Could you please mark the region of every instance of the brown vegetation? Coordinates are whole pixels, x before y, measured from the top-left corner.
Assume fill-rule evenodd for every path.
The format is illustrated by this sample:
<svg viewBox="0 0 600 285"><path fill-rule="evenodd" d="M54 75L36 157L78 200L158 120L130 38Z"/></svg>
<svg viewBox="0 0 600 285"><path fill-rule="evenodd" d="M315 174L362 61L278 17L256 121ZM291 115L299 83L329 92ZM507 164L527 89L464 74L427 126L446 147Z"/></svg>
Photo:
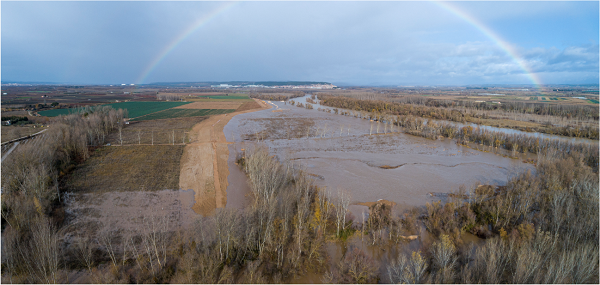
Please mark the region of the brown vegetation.
<svg viewBox="0 0 600 285"><path fill-rule="evenodd" d="M238 108L237 108L236 112L240 112L249 110L262 108L260 104L253 100L253 101L244 103Z"/></svg>
<svg viewBox="0 0 600 285"><path fill-rule="evenodd" d="M510 180L503 192L490 187L481 187L469 194L459 193L450 201L443 205L439 202L428 204L423 220L428 232L438 237L425 253L424 259L419 252L413 252L412 257L400 255L397 262L388 266L391 282L409 282L417 279L421 282L444 283L598 283L598 175L580 159L553 159L541 161L537 167L537 174L525 173ZM489 239L475 250L464 248L459 238L462 232L470 232Z"/></svg>
<svg viewBox="0 0 600 285"><path fill-rule="evenodd" d="M179 145L173 146L144 146L129 146L101 147L84 163L76 168L69 177L66 183L69 192L95 192L128 191L154 191L179 188L179 166L184 146Z"/></svg>
<svg viewBox="0 0 600 285"><path fill-rule="evenodd" d="M13 140L19 138L34 134L43 130L43 128L26 127L16 126L2 126L1 129L1 141L4 142Z"/></svg>
<svg viewBox="0 0 600 285"><path fill-rule="evenodd" d="M501 104L502 108L510 108L498 110L501 115L492 118L496 120L488 120L489 114L485 112L478 112L479 108L484 108L489 105L467 105L457 108L455 103L451 102L444 106L439 100L427 101L435 103L421 104L416 104L412 102L400 103L393 103L380 100L362 100L340 96L335 96L319 93L321 105L337 108L343 108L356 111L363 111L394 115L414 116L439 120L448 120L463 123L468 122L480 124L500 126L496 123L498 118L504 120L501 126L530 132L539 132L565 136L598 139L598 109L564 105L537 106ZM503 113L508 111L529 114L535 114L545 116L545 121L541 123L536 123L536 127L530 127L518 121L528 121L530 119ZM578 117L577 121L562 123L554 126L552 120L548 121L548 117L554 116L569 118ZM582 121L586 123L580 125Z"/></svg>

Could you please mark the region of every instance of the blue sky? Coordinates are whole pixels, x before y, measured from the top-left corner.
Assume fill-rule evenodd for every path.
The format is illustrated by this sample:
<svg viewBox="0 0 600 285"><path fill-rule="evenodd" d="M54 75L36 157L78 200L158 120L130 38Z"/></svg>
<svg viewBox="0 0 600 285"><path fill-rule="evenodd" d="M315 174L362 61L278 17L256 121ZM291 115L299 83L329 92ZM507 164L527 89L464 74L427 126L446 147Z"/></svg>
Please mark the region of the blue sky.
<svg viewBox="0 0 600 285"><path fill-rule="evenodd" d="M245 80L260 81L270 80L327 81L338 84L359 85L455 85L478 84L532 84L530 71L544 84L597 84L599 79L599 2L450 2L456 13L435 2L15 2L1 1L1 80L94 84ZM460 15L467 15L495 34L515 51L516 59L475 25ZM179 42L175 39L199 20L214 15ZM167 54L163 53L172 43L177 43Z"/></svg>

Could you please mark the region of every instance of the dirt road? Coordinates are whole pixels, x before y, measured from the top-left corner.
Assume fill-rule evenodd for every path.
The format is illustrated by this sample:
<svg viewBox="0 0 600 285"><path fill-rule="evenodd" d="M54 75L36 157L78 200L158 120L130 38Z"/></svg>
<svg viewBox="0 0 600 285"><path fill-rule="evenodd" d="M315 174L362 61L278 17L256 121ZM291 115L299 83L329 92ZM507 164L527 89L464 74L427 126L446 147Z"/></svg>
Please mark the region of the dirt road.
<svg viewBox="0 0 600 285"><path fill-rule="evenodd" d="M227 202L227 196L226 191L228 184L227 178L229 174L227 161L229 156L228 143L223 132L223 128L229 121L235 115L267 109L272 107L259 100L254 99L260 104L261 108L221 115L213 116L195 125L190 133L192 142L185 147L180 166L180 188L185 190L190 189L194 190L195 194L195 203L192 208L196 213L206 216L213 214L216 208L224 208Z"/></svg>

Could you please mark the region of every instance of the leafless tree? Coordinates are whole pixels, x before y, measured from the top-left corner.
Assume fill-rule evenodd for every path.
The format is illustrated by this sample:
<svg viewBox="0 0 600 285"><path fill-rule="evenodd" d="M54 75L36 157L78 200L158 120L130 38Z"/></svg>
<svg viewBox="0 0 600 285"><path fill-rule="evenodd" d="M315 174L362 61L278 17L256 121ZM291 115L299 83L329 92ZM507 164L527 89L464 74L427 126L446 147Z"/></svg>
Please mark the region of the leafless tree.
<svg viewBox="0 0 600 285"><path fill-rule="evenodd" d="M413 252L410 258L403 254L400 254L397 259L392 261L390 265L387 268L390 281L393 283L413 284L424 283L425 279L425 274L427 267L427 263L418 250L417 252Z"/></svg>
<svg viewBox="0 0 600 285"><path fill-rule="evenodd" d="M348 192L338 187L337 195L334 201L334 208L336 220L337 230L337 236L340 236L340 229L345 231L346 221L346 215L350 202L350 196Z"/></svg>

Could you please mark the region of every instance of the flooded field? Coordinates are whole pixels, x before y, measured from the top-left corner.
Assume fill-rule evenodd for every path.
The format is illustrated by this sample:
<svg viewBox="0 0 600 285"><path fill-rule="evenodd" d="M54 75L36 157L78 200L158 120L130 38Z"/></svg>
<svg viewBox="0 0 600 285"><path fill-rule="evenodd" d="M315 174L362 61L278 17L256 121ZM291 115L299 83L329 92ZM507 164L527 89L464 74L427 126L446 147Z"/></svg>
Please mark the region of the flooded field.
<svg viewBox="0 0 600 285"><path fill-rule="evenodd" d="M421 206L428 202L440 199L434 194L455 191L463 185L469 188L481 184L505 185L508 178L526 169L534 170L533 166L516 159L512 159L458 145L452 140L431 140L402 133L397 127L391 130L383 125L377 127L377 123L348 116L344 116L292 106L283 102L269 102L274 108L236 116L223 128L228 141L235 143L230 146L230 167L241 149L250 149L256 141L265 142L272 154L276 155L282 160L286 159L294 162L313 176L317 185L335 191L340 188L351 193L353 206L351 210L357 219L368 207L356 205L360 202L372 202L384 199L394 202L401 208L409 206ZM229 176L228 204L240 198L229 195L244 186L241 172Z"/></svg>
<svg viewBox="0 0 600 285"><path fill-rule="evenodd" d="M446 123L458 126L458 127L471 126L474 128L477 127L488 131L501 132L509 134L520 135L525 135L530 137L534 137L542 139L547 139L556 140L574 143L585 143L598 144L597 140L588 139L584 138L568 137L556 135L542 133L536 132L528 132L514 129L489 126L484 125L480 125L473 123L463 123L447 121L443 121L427 119L424 119L425 122L432 121L438 123ZM326 106L320 105L319 99L315 100L316 104L313 103L314 109L318 109L327 110L333 112L334 108ZM303 96L305 97L294 98L295 101L299 103L305 104L307 103L307 99L311 97L310 95ZM350 110L338 108L339 111L346 110L344 111L352 111Z"/></svg>

